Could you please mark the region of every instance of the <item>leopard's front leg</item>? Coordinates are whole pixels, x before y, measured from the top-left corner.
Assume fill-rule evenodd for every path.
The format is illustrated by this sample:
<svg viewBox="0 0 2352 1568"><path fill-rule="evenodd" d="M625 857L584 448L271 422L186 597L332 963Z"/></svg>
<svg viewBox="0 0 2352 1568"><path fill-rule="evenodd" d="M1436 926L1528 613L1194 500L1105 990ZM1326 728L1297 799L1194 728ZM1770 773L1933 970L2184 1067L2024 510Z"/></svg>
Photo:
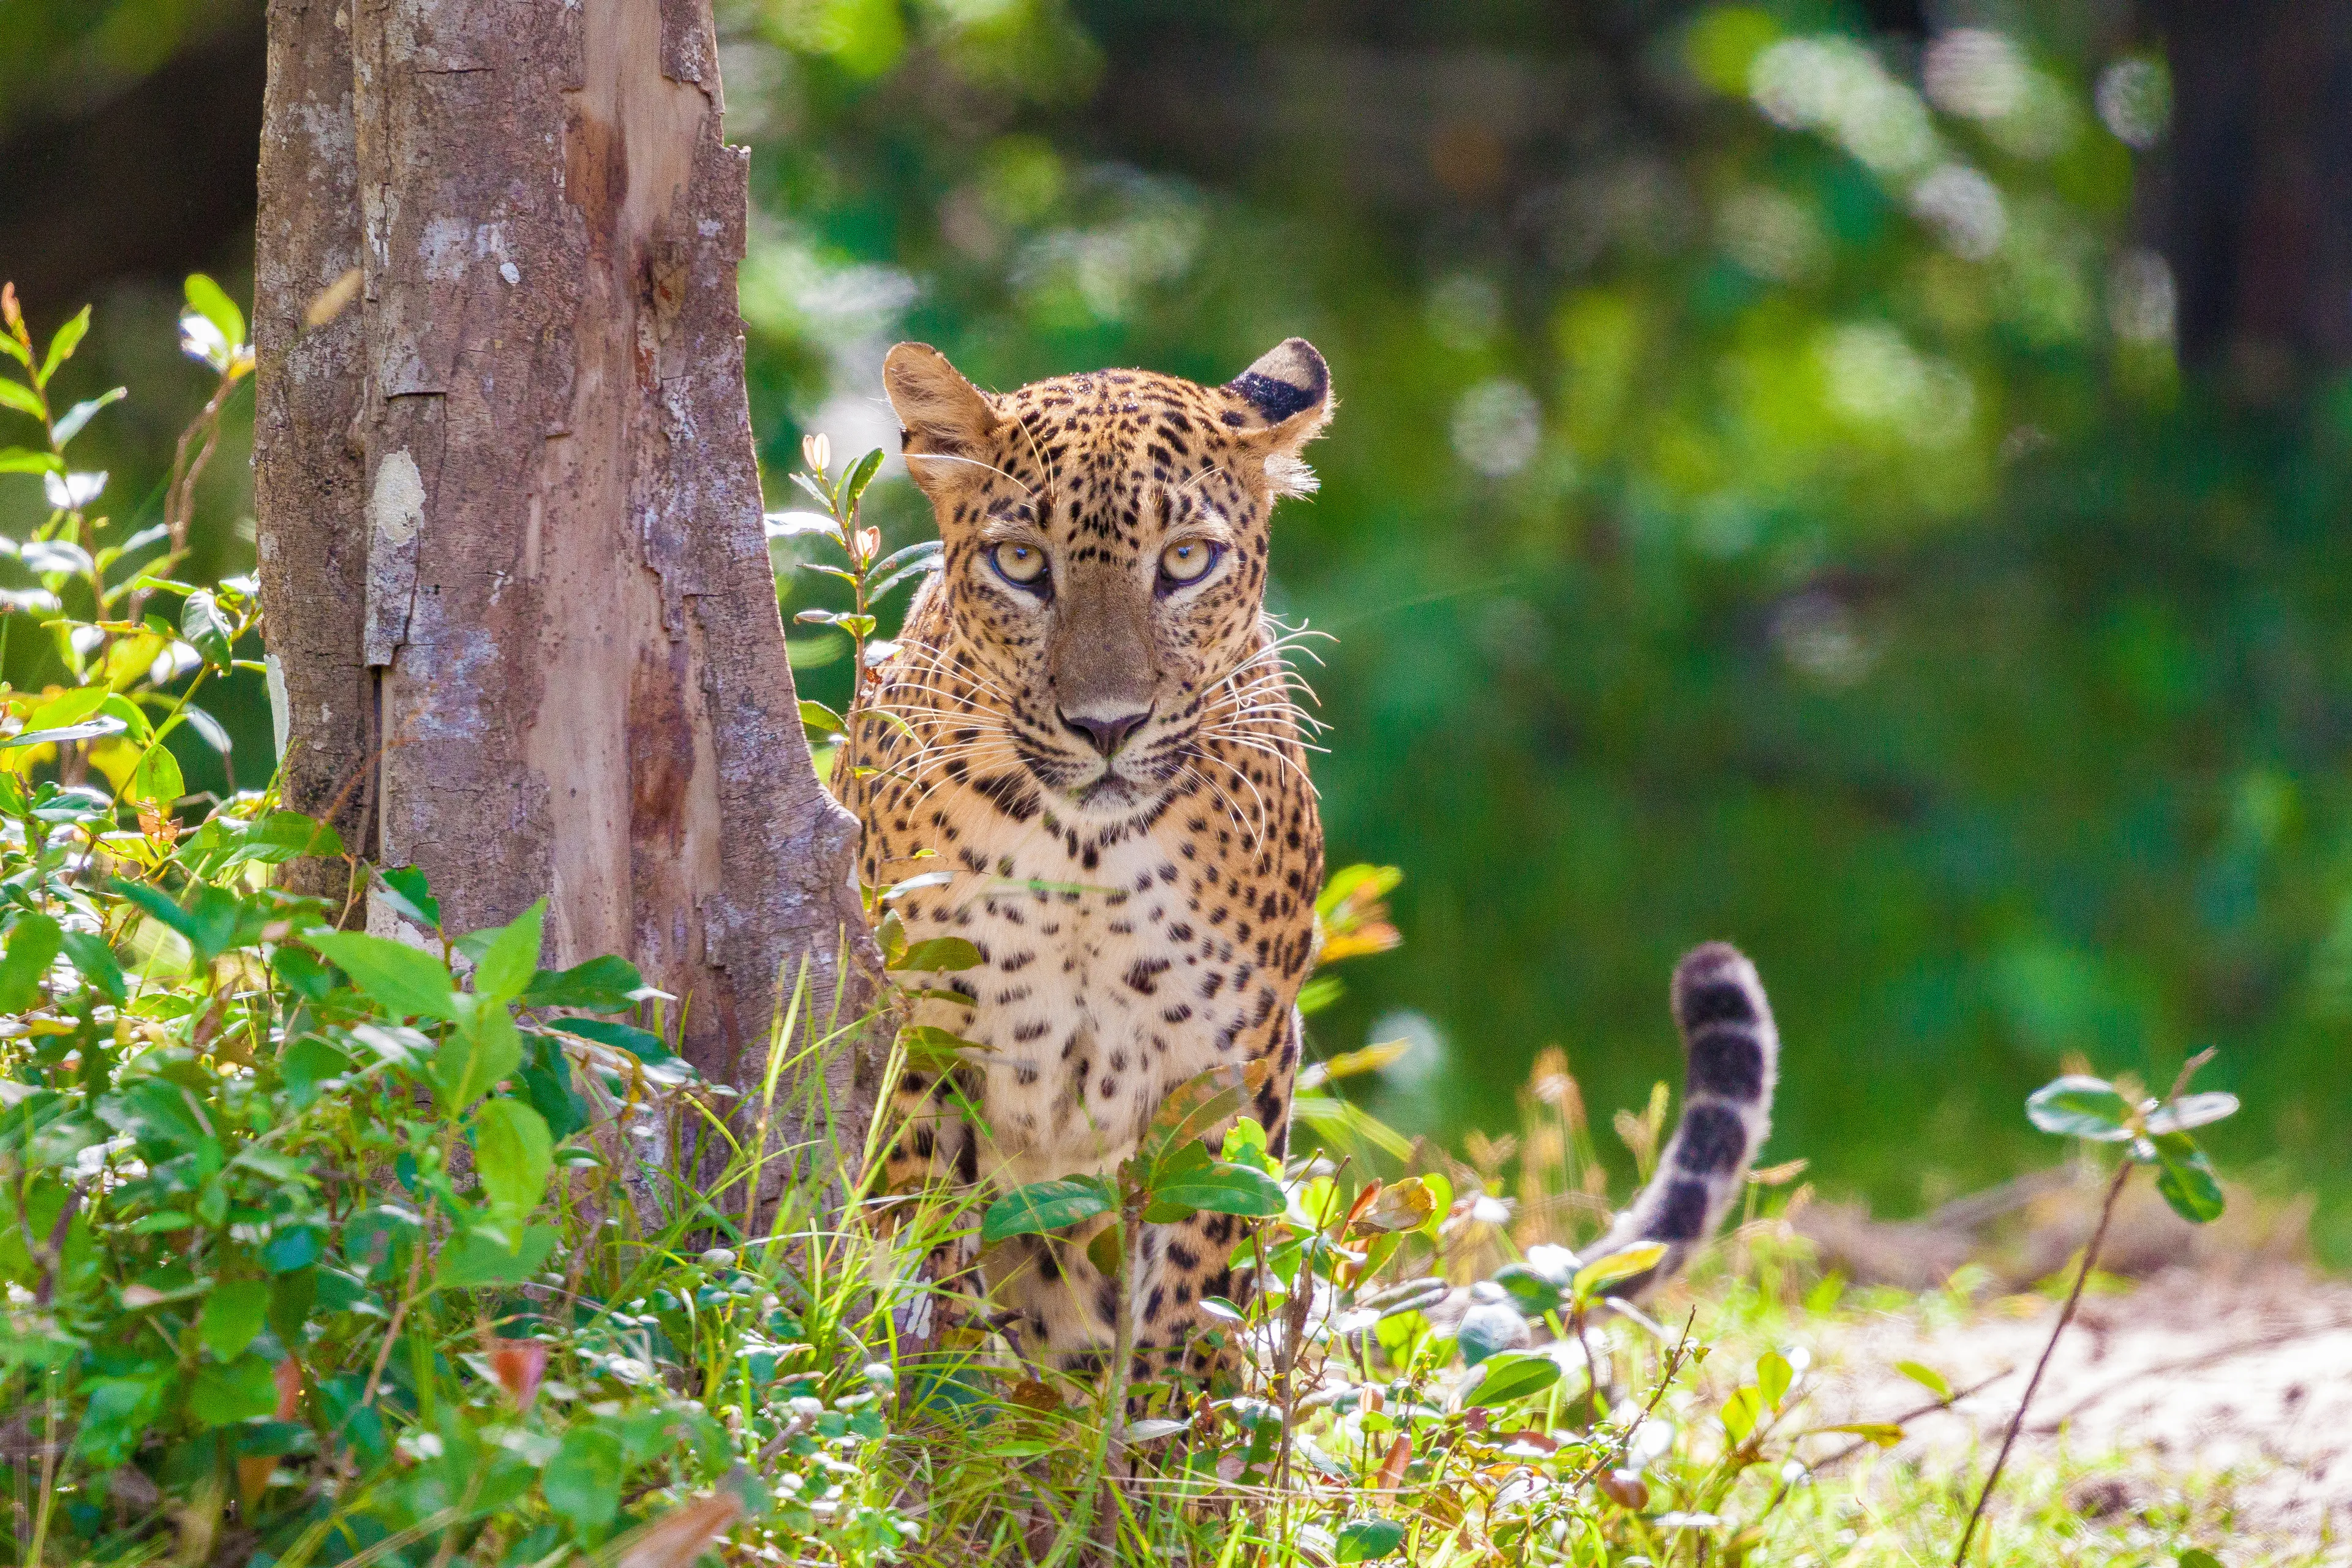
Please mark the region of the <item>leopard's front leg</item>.
<svg viewBox="0 0 2352 1568"><path fill-rule="evenodd" d="M1181 1221L1143 1227L1131 1298L1135 1318L1135 1353L1129 1417L1180 1394L1184 1382L1204 1383L1218 1372L1234 1366L1237 1346L1201 1309L1203 1300L1219 1297L1242 1304L1249 1292L1236 1286L1230 1258L1248 1223L1228 1215L1200 1213ZM1278 1163L1286 1157L1290 1107L1303 1036L1302 1020L1293 1008L1272 1032L1261 1055L1270 1063L1266 1077L1244 1113L1265 1128L1268 1152ZM1213 1153L1222 1141L1222 1132L1209 1141Z"/></svg>

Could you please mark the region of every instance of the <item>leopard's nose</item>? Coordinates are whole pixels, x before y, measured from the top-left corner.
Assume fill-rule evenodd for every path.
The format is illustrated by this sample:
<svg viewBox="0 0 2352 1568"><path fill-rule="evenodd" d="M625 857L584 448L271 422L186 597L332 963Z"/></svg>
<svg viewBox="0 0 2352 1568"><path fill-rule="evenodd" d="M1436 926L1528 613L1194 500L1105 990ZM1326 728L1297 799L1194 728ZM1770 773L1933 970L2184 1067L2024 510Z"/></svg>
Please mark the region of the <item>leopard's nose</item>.
<svg viewBox="0 0 2352 1568"><path fill-rule="evenodd" d="M1060 716L1066 728L1088 740L1096 751L1106 758L1109 757L1150 720L1152 710L1147 709L1105 715L1091 713L1075 714L1066 710L1060 710Z"/></svg>

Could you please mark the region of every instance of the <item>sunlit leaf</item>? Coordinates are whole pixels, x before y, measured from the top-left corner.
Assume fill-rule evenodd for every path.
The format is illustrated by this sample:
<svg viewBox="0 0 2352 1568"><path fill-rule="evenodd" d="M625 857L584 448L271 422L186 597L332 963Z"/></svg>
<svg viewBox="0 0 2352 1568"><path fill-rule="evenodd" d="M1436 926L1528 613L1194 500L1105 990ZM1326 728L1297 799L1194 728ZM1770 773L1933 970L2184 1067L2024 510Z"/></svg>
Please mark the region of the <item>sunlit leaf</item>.
<svg viewBox="0 0 2352 1568"><path fill-rule="evenodd" d="M0 1014L24 1014L41 1000L40 985L62 948L62 929L58 921L46 914L20 912L9 931L5 956L0 958Z"/></svg>
<svg viewBox="0 0 2352 1568"><path fill-rule="evenodd" d="M216 329L226 342L233 348L245 344L247 329L243 313L226 293L207 275L196 273L188 276L184 286L188 305Z"/></svg>
<svg viewBox="0 0 2352 1568"><path fill-rule="evenodd" d="M1580 1300L1590 1300L1611 1285L1651 1270L1664 1258L1667 1248L1661 1243L1644 1243L1598 1258L1578 1268L1571 1284L1572 1294Z"/></svg>
<svg viewBox="0 0 2352 1568"><path fill-rule="evenodd" d="M519 1069L524 1056L520 1035L505 1005L462 994L453 999L459 1015L458 1027L446 1032L436 1048L433 1068L436 1093L443 1114L452 1119Z"/></svg>
<svg viewBox="0 0 2352 1568"><path fill-rule="evenodd" d="M91 321L92 308L87 305L61 325L52 338L39 374L40 382L47 384L74 352L87 333Z"/></svg>
<svg viewBox="0 0 2352 1568"><path fill-rule="evenodd" d="M2046 1132L2104 1142L2122 1141L2132 1136L2127 1124L2134 1110L2132 1103L2104 1079L2080 1075L2067 1075L2044 1085L2029 1098L2026 1110L2034 1126Z"/></svg>
<svg viewBox="0 0 2352 1568"><path fill-rule="evenodd" d="M1255 1217L1270 1217L1286 1213L1287 1204L1281 1184L1260 1168L1218 1161L1163 1182L1154 1182L1148 1191L1155 1205L1179 1206L1194 1211Z"/></svg>
<svg viewBox="0 0 2352 1568"><path fill-rule="evenodd" d="M1559 1364L1549 1357L1533 1353L1504 1352L1480 1363L1481 1374L1462 1397L1465 1406L1494 1407L1547 1391L1562 1375Z"/></svg>
<svg viewBox="0 0 2352 1568"><path fill-rule="evenodd" d="M2147 1116L2144 1128L2151 1135L2184 1131L2223 1120L2237 1113L2241 1102L2233 1093L2212 1091L2187 1096L2160 1107Z"/></svg>
<svg viewBox="0 0 2352 1568"><path fill-rule="evenodd" d="M0 407L14 410L37 420L46 419L46 411L40 395L32 388L24 384L0 375Z"/></svg>
<svg viewBox="0 0 2352 1568"><path fill-rule="evenodd" d="M160 808L169 809L188 792L177 760L168 747L158 742L150 743L141 756L124 793L132 802L152 802Z"/></svg>
<svg viewBox="0 0 2352 1568"><path fill-rule="evenodd" d="M930 939L912 943L888 963L893 972L953 973L980 967L985 961L974 944L966 939L950 937Z"/></svg>
<svg viewBox="0 0 2352 1568"><path fill-rule="evenodd" d="M107 406L128 396L127 387L117 386L96 397L79 402L55 421L52 433L54 444L60 448L76 437L95 415Z"/></svg>
<svg viewBox="0 0 2352 1568"><path fill-rule="evenodd" d="M320 931L310 932L304 940L349 974L356 987L395 1016L422 1016L454 1021L460 1016L450 973L440 960L404 942L355 931Z"/></svg>
<svg viewBox="0 0 2352 1568"><path fill-rule="evenodd" d="M547 900L543 896L508 925L476 935L488 938L472 976L476 993L502 1004L520 996L537 973Z"/></svg>
<svg viewBox="0 0 2352 1568"><path fill-rule="evenodd" d="M1756 1429L1764 1404L1760 1391L1755 1385L1742 1385L1734 1392L1720 1409L1719 1416L1727 1432L1735 1443L1745 1442Z"/></svg>
<svg viewBox="0 0 2352 1568"><path fill-rule="evenodd" d="M1940 1399L1948 1400L1952 1397L1952 1390L1947 1379L1937 1372L1919 1362L1906 1360L1895 1363L1895 1369L1927 1389Z"/></svg>
<svg viewBox="0 0 2352 1568"><path fill-rule="evenodd" d="M484 1193L494 1207L519 1220L539 1205L545 1194L548 1178L552 1170L552 1142L547 1123L536 1110L516 1099L498 1098L484 1101L475 1113L474 1138L478 1171Z"/></svg>
<svg viewBox="0 0 2352 1568"><path fill-rule="evenodd" d="M13 446L0 448L0 473L34 473L46 474L62 472L65 460L52 453ZM0 404L5 404L5 395L0 395ZM0 378L0 384L9 384L5 378Z"/></svg>
<svg viewBox="0 0 2352 1568"><path fill-rule="evenodd" d="M991 1047L956 1035L952 1031L934 1026L908 1026L899 1033L908 1069L935 1073L948 1071L966 1061L968 1054L986 1053Z"/></svg>

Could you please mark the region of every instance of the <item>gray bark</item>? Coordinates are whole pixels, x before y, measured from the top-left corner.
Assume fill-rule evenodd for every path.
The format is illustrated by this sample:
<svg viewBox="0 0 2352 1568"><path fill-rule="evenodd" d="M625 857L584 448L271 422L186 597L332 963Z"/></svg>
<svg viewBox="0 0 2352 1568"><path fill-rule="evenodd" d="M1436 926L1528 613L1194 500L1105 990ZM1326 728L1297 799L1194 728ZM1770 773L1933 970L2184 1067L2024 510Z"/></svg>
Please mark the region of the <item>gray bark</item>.
<svg viewBox="0 0 2352 1568"><path fill-rule="evenodd" d="M305 327L310 304L360 265L350 52L335 0L275 0L269 16L265 119L271 131L261 142L253 330L258 363L255 442L255 500L260 520L259 568L276 703L290 720L279 787L289 806L333 822L349 844L360 843L374 794L367 772L373 720L373 681L362 661L358 623L346 610L360 594L366 552L362 458L357 426L362 382L359 313L346 308L313 330ZM305 861L289 868L288 881L300 891L341 900L348 878L338 862Z"/></svg>
<svg viewBox="0 0 2352 1568"><path fill-rule="evenodd" d="M763 532L735 292L747 214L745 153L723 144L709 0L278 0L271 12L273 89L264 144L260 319L279 322L346 234L364 281L350 320L356 366L300 347L275 368L263 344L264 422L257 462L289 479L264 491L265 606L275 638L317 621L334 633L288 646L288 665L331 641L336 670L356 657L372 677L380 747L372 855L425 870L453 931L504 921L547 894L550 964L623 952L680 1001L687 1056L709 1077L742 1086L764 1064L778 989L806 961L814 991L830 1001L841 955L855 1009L872 955L850 870L856 826L815 780L800 722ZM292 703L292 752L346 760L366 747L337 706ZM364 476L347 493L340 471L329 426L352 433ZM349 108L336 121L331 89L281 86L310 70L341 82ZM845 1058L828 1072L839 1110L862 1110ZM334 210L297 222L303 200Z"/></svg>

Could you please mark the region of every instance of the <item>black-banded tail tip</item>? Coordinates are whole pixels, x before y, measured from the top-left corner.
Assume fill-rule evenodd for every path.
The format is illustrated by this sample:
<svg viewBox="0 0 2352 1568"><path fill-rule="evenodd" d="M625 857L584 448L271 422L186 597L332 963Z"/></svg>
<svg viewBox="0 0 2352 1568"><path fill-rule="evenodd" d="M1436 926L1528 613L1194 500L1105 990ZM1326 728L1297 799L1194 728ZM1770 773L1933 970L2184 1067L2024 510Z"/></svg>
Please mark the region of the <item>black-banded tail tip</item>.
<svg viewBox="0 0 2352 1568"><path fill-rule="evenodd" d="M1687 1037L1717 1022L1752 1025L1770 1020L1759 976L1754 965L1740 951L1727 942L1711 942L1693 949L1676 964L1672 985L1672 1005L1675 1022Z"/></svg>

